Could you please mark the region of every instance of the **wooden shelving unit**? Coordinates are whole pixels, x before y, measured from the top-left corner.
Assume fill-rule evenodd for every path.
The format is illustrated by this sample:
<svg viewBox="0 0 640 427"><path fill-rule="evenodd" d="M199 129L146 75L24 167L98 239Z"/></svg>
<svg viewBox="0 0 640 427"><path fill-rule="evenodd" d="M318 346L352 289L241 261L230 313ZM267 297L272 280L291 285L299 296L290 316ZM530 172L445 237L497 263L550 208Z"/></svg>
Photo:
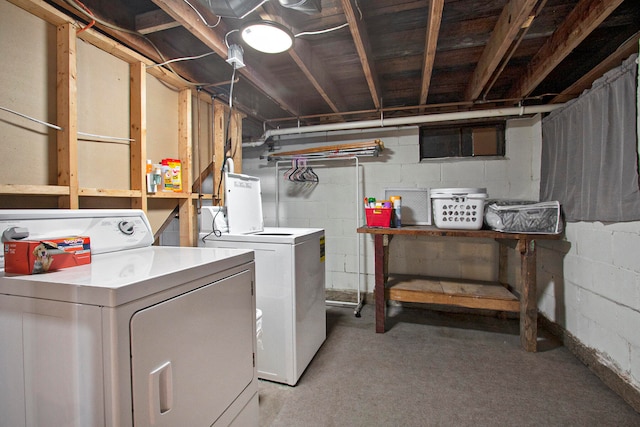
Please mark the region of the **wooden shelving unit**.
<svg viewBox="0 0 640 427"><path fill-rule="evenodd" d="M193 143L192 105L194 98L199 102L207 102L212 104L214 128L214 152L221 154L206 169L214 171L220 170L221 164L214 164L223 161L225 127L228 122L224 118L231 114L230 130L232 145L241 146L242 115L235 111L229 113L229 107L195 91L182 80L162 67L147 67L153 64L150 60L98 32L91 29L77 33L79 27L75 20L42 1L30 0L10 0L10 2L56 27L56 91L57 125L63 129L56 134L57 156L57 185L36 185L0 184L0 195L57 196L59 208L79 209L81 197L129 198L131 207L147 211L149 199L174 199L179 209L181 246L195 246L197 230L194 202L200 199L220 200L216 195L193 193L193 176L203 176L198 164L194 170L193 157ZM80 187L78 180L77 63L77 42L78 38L128 63L130 72L130 108L129 119L130 129L129 169L130 189L90 188ZM147 131L147 107L146 80L149 73L166 84L179 89L177 110L178 114L178 154L182 167L182 192L162 192L147 194L146 187ZM241 149L237 149L234 158L237 173L241 165ZM215 189L220 178L214 173Z"/></svg>

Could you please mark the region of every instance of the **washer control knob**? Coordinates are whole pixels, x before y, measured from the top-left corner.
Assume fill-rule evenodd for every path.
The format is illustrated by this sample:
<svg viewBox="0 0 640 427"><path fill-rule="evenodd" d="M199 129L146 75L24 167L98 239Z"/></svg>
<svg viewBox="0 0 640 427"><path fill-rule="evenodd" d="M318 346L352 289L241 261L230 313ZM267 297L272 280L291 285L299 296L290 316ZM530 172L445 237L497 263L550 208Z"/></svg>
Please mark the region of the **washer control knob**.
<svg viewBox="0 0 640 427"><path fill-rule="evenodd" d="M119 229L123 234L128 235L133 235L135 230L134 227L134 223L130 221L125 220L121 220L118 225Z"/></svg>

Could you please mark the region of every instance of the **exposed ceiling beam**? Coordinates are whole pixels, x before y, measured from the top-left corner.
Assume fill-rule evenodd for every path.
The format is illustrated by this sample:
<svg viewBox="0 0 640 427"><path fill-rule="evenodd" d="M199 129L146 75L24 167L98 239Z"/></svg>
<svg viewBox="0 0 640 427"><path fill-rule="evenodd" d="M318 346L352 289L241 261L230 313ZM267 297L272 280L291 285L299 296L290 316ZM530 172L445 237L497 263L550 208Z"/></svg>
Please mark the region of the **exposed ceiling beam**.
<svg viewBox="0 0 640 427"><path fill-rule="evenodd" d="M142 34L148 34L180 26L180 24L162 10L156 10L140 14L135 16L135 25L136 31Z"/></svg>
<svg viewBox="0 0 640 427"><path fill-rule="evenodd" d="M634 53L638 52L638 43L640 39L640 32L637 32L624 43L613 53L600 63L594 68L573 84L551 100L551 103L563 103L580 95L585 90L591 87L594 81L599 78L607 72L615 67L620 65L622 61Z"/></svg>
<svg viewBox="0 0 640 427"><path fill-rule="evenodd" d="M290 55L320 95L330 107L332 111L336 113L347 110L347 105L342 96L337 90L337 86L332 81L321 61L313 54L312 47L304 40L299 39L295 41L296 46L290 51Z"/></svg>
<svg viewBox="0 0 640 427"><path fill-rule="evenodd" d="M372 52L368 35L366 28L361 20L357 18L353 7L350 0L341 0L342 7L348 23L364 73L375 108L378 109L381 107L380 99L381 93L379 79L372 60Z"/></svg>
<svg viewBox="0 0 640 427"><path fill-rule="evenodd" d="M581 0L531 60L522 76L511 88L505 98L524 98L531 94L535 89L563 59L564 59L601 23L621 4L624 0Z"/></svg>
<svg viewBox="0 0 640 427"><path fill-rule="evenodd" d="M151 0L158 6L177 21L192 34L226 61L227 57L227 47L224 41L224 35L228 31L223 21L215 28L209 28L185 2L181 0ZM295 108L283 97L278 89L273 83L277 80L272 76L265 72L259 73L249 65L238 69L238 73L244 77L258 89L262 91L266 94L283 109L295 116L299 116L299 111Z"/></svg>
<svg viewBox="0 0 640 427"><path fill-rule="evenodd" d="M426 104L436 52L438 38L442 16L444 0L429 0L429 13L426 31L425 51L424 55L422 71L422 78L419 105Z"/></svg>
<svg viewBox="0 0 640 427"><path fill-rule="evenodd" d="M487 83L499 65L512 44L517 37L522 27L530 18L530 16L538 0L511 0L503 9L497 23L483 52L479 60L471 80L465 92L465 100L470 101L474 101L479 97Z"/></svg>
<svg viewBox="0 0 640 427"><path fill-rule="evenodd" d="M333 82L322 61L317 58L308 42L303 39L296 38L293 46L288 53L315 89L328 105L334 113L347 110L347 105L343 97L337 89L338 86ZM291 26L283 21L272 4L266 2L263 6L264 13L260 13L261 18L277 22L289 27ZM297 33L296 29L291 30Z"/></svg>

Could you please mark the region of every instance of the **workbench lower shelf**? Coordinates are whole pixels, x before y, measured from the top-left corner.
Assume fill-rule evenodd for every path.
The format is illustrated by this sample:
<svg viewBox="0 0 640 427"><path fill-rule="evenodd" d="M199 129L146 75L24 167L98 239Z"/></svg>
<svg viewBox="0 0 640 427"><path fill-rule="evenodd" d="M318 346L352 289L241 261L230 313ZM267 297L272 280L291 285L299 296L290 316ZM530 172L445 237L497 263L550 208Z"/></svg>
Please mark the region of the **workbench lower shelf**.
<svg viewBox="0 0 640 427"><path fill-rule="evenodd" d="M503 285L498 282L493 282L459 279L406 275L397 275L390 275L387 281L385 292L385 300L404 302L448 305L476 309L481 309L512 312L520 312L520 304L518 298Z"/></svg>

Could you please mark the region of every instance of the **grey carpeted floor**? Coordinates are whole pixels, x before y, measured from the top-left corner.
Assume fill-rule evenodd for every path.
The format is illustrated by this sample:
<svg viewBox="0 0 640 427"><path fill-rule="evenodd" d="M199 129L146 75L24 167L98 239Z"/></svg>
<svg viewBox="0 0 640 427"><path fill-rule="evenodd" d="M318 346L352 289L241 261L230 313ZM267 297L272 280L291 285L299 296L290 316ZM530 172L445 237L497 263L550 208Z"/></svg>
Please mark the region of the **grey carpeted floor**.
<svg viewBox="0 0 640 427"><path fill-rule="evenodd" d="M352 308L327 307L327 339L295 387L260 380L260 426L604 426L640 426L640 414L609 389L557 341L540 331L538 353L527 353L519 347L518 320L394 307L390 308L386 334L375 334L374 327L373 305L364 305L361 318L354 317Z"/></svg>

